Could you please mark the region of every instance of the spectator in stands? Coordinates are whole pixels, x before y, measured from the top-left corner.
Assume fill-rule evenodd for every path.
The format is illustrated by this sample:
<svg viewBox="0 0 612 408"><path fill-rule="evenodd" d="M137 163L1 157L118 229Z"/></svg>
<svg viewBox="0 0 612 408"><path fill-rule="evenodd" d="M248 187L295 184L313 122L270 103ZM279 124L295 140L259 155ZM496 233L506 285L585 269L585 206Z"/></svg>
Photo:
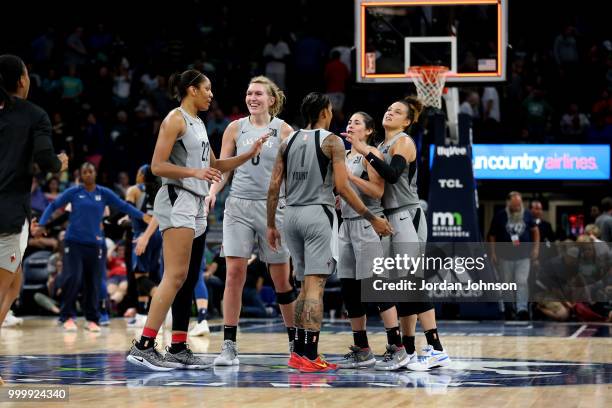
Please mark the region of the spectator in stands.
<svg viewBox="0 0 612 408"><path fill-rule="evenodd" d="M342 113L344 105L346 86L350 73L346 66L340 59L340 52L336 50L331 52L330 60L327 63L324 70L325 90L332 104L333 110L338 113Z"/></svg>
<svg viewBox="0 0 612 408"><path fill-rule="evenodd" d="M118 181L114 183L114 189L117 194L121 197L125 197L127 192L127 190L130 186L130 181L129 176L127 172L122 171L118 175L117 180Z"/></svg>
<svg viewBox="0 0 612 408"><path fill-rule="evenodd" d="M586 131L590 124L589 120L585 114L579 112L578 106L575 102L569 105L568 110L561 118L560 126L561 134L565 137L565 141L571 143L578 143L586 136Z"/></svg>
<svg viewBox="0 0 612 408"><path fill-rule="evenodd" d="M474 91L469 91L464 101L460 106L459 113L470 115L473 121L480 118L480 98L478 93Z"/></svg>
<svg viewBox="0 0 612 408"><path fill-rule="evenodd" d="M605 197L601 202L601 209L602 213L595 221L596 226L598 227L601 235L601 240L605 242L612 242L612 197Z"/></svg>
<svg viewBox="0 0 612 408"><path fill-rule="evenodd" d="M116 74L114 78L113 93L113 99L114 103L117 108L125 108L129 105L131 92L131 73L129 69L124 64L120 64L117 75Z"/></svg>
<svg viewBox="0 0 612 408"><path fill-rule="evenodd" d="M266 307L259 294L263 284L267 271L267 266L255 255L252 256L248 263L246 278L242 296L242 317L255 317L259 318L270 317L275 315L274 309Z"/></svg>
<svg viewBox="0 0 612 408"><path fill-rule="evenodd" d="M31 195L31 199L30 203L32 212L38 217L44 211L48 204L48 202L41 188L39 180L35 177L32 178Z"/></svg>
<svg viewBox="0 0 612 408"><path fill-rule="evenodd" d="M107 259L107 265L106 269L107 277L107 290L109 298L116 304L120 304L127 293L128 286L127 275L127 269L125 261L125 244L121 241L117 243L115 248L109 248L109 253Z"/></svg>
<svg viewBox="0 0 612 408"><path fill-rule="evenodd" d="M76 27L72 34L67 37L66 42L66 50L65 54L64 61L66 65L82 65L86 63L88 55L87 50L82 40L83 34L83 27Z"/></svg>
<svg viewBox="0 0 612 408"><path fill-rule="evenodd" d="M493 263L497 266L504 282L515 282L518 287L515 307L517 312L516 316L521 320L529 320L529 310L528 306L529 292L528 283L531 260L538 260L540 236L538 228L530 212L524 209L521 193L514 191L508 194L506 208L495 215L491 223L488 235L488 241L497 245L491 245L491 255ZM506 304L506 314L511 317L510 305Z"/></svg>
<svg viewBox="0 0 612 408"><path fill-rule="evenodd" d="M575 28L571 26L565 26L562 34L560 34L555 38L553 48L553 53L556 63L561 66L568 65L573 65L578 63L579 57L577 43L575 35Z"/></svg>
<svg viewBox="0 0 612 408"><path fill-rule="evenodd" d="M534 88L529 96L525 100L522 105L525 113L527 127L530 135L538 141L542 141L549 127L553 110L549 103L544 98L544 92L540 89Z"/></svg>
<svg viewBox="0 0 612 408"><path fill-rule="evenodd" d="M63 91L62 94L62 99L70 101L77 101L83 92L84 89L82 80L78 76L77 71L77 67L75 64L71 64L68 68L66 75L61 77L61 82Z"/></svg>
<svg viewBox="0 0 612 408"><path fill-rule="evenodd" d="M279 33L274 29L272 29L269 40L264 46L263 53L265 63L265 75L277 84L281 90L286 90L286 70L287 60L291 53L288 44L284 41Z"/></svg>
<svg viewBox="0 0 612 408"><path fill-rule="evenodd" d="M48 203L52 203L57 197L60 193L60 182L58 178L54 176L47 180L45 187L45 197Z"/></svg>

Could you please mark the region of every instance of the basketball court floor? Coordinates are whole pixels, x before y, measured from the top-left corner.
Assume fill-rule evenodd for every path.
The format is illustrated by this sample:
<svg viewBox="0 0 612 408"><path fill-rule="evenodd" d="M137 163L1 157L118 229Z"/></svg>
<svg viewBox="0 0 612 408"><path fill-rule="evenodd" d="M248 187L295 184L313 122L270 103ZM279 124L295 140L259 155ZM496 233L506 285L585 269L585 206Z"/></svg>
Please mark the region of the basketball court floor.
<svg viewBox="0 0 612 408"><path fill-rule="evenodd" d="M608 406L612 400L612 351L610 338L611 324L599 324L523 322L518 323L457 321L438 323L443 342L453 361L449 367L418 373L408 371L382 372L371 370L344 370L329 374L302 374L286 367L287 337L281 320L244 320L238 336L241 366L214 368L204 371L149 372L125 362L126 351L141 329L128 329L122 319L116 319L100 333L91 333L80 329L75 333L66 333L51 319L31 318L19 328L2 329L0 340L0 371L6 387L32 387L68 385L70 405L92 404L110 406L154 407L205 406L217 407L262 406L305 407L352 406L471 406L571 406L598 407ZM341 357L352 343L349 322L342 320L324 322L320 350L331 360ZM211 321L211 336L189 339L191 347L197 354L212 358L222 343L221 321ZM370 344L376 354L382 354L386 338L380 323L370 322ZM158 342L168 344L170 335L167 330L158 336ZM424 336L417 336L417 343L424 344ZM26 402L13 402L14 406L27 406Z"/></svg>

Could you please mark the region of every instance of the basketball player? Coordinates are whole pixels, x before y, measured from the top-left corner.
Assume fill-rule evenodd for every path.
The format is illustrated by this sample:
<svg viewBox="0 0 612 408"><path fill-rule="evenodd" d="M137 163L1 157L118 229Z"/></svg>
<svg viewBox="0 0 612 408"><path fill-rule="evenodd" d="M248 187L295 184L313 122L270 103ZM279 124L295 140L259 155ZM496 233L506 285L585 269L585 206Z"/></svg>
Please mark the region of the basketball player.
<svg viewBox="0 0 612 408"><path fill-rule="evenodd" d="M374 258L380 258L384 256L383 244L379 235L371 228L369 223L349 206L345 200L341 200L341 215L343 219L339 233L339 250L338 273L341 283L342 297L352 326L354 344L349 347L350 350L338 364L338 368L366 368L375 366L376 360L370 348L366 331L366 306L361 300L361 280L372 277L373 273L372 268ZM346 163L349 182L364 203L373 214L379 216L383 216L383 208L381 204L384 188L384 181L362 155L352 149L346 152ZM366 112L357 112L349 119L347 129L343 136L347 136L365 143L373 139L375 131L374 119ZM389 344L401 344L397 313L394 303L377 303L377 307L381 315L387 334ZM373 154L382 159L382 153L372 148Z"/></svg>
<svg viewBox="0 0 612 408"><path fill-rule="evenodd" d="M382 201L385 212L395 232L391 238L391 256L408 251L410 256L416 255L405 246L410 243L425 243L427 239L427 230L425 216L419 202L417 187L417 151L413 140L404 132L409 126L417 121L423 107L417 98L410 97L395 102L387 109L382 122L385 132L385 139L378 147L384 157L384 161L374 154L371 147L349 135L346 139L353 143L354 149L365 156L367 160L386 182ZM382 361L377 362L376 368L383 370L394 369L405 366L415 370L424 370L435 367L448 365L451 361L442 346L437 331L435 311L432 302L397 303L403 335L402 342L404 347L389 345ZM414 344L417 316L421 323L428 345L422 349L421 361L417 356Z"/></svg>
<svg viewBox="0 0 612 408"><path fill-rule="evenodd" d="M133 327L144 327L147 311L148 302L156 286L155 282L159 282L160 264L160 258L162 247L162 237L156 221L148 231L146 224L137 220L132 221L133 235L136 245L133 245L132 266L137 288L137 313L133 321L127 324ZM158 179L152 172L150 165L144 165L139 168L136 177L136 184L128 188L125 200L131 203L144 213L152 215L155 197L159 188Z"/></svg>
<svg viewBox="0 0 612 408"><path fill-rule="evenodd" d="M302 282L302 288L295 305L296 341L288 365L303 372L324 372L337 370L337 366L322 359L318 354L318 344L323 312L323 293L327 277L334 272L337 255L337 240L335 236L337 229L333 190L335 185L336 190L360 216L369 221L376 232L382 235L388 235L392 232L389 223L371 212L352 189L347 181L344 144L340 138L328 131L332 116L332 106L328 97L319 93L310 93L304 99L301 106L301 112L307 127L292 134L279 148L268 192L267 207L268 241L273 250L280 250L281 235L276 226L276 216L281 186L285 181L287 206L284 223L284 238L292 256L296 278Z"/></svg>
<svg viewBox="0 0 612 408"><path fill-rule="evenodd" d="M267 139L267 134L255 141L247 152L229 159L217 160L211 149L204 123L198 116L198 112L209 108L213 96L210 80L197 70L189 70L171 76L170 87L180 101L180 107L171 111L162 123L154 152L151 166L154 174L162 178L162 186L156 196L154 206L154 213L163 236L164 275L151 301L149 312L140 340L135 342L127 357L127 361L153 370L164 371L176 368L193 369L202 369L210 366L191 352L186 343L194 287L197 281L202 257L204 252L206 222L204 200L208 193L209 183L220 181L222 173L230 171L258 154ZM155 348L155 338L170 306L172 309L172 343L163 357Z"/></svg>
<svg viewBox="0 0 612 408"><path fill-rule="evenodd" d="M247 90L245 101L249 112L249 116L232 122L225 130L221 152L221 158L225 158L248 151L254 141L264 134L270 134L269 138L262 148L261 153L237 168L233 177L229 196L225 203L225 212L223 222L223 252L226 258L227 270L223 300L224 338L221 354L214 359L214 365L235 365L240 363L237 354L236 335L241 307L242 294L246 279L247 263L253 251L254 244L258 245L260 259L267 264L274 284L277 299L287 330L290 345L295 336L293 317L296 294L290 282L289 253L283 243L277 252L270 250L266 240L266 202L271 173L279 146L294 129L276 116L283 110L285 96L275 83L262 75L251 79ZM284 210L284 194L282 194L276 216L278 224L282 226ZM211 204L214 205L214 196L224 187L222 182L213 185L211 189Z"/></svg>

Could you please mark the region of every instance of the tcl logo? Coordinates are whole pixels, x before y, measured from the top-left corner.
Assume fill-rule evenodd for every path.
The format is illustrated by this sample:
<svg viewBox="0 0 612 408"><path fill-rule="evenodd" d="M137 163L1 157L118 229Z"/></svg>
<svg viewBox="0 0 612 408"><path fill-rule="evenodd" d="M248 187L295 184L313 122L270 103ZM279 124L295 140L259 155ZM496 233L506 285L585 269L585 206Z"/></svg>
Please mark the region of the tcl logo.
<svg viewBox="0 0 612 408"><path fill-rule="evenodd" d="M458 179L438 179L441 188L462 188L464 187L460 180Z"/></svg>

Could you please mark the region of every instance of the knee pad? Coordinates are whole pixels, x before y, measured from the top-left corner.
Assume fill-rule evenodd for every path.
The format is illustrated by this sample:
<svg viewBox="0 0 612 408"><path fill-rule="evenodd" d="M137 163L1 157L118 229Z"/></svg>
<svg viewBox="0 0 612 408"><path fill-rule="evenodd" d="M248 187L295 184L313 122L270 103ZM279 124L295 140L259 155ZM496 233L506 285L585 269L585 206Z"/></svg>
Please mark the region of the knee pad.
<svg viewBox="0 0 612 408"><path fill-rule="evenodd" d="M341 279L341 292L345 307L349 318L356 318L364 316L366 313L366 309L361 300L361 290L360 281L352 279Z"/></svg>
<svg viewBox="0 0 612 408"><path fill-rule="evenodd" d="M418 314L423 313L430 310L434 308L433 303L429 302L401 302L397 303L398 317L405 317Z"/></svg>
<svg viewBox="0 0 612 408"><path fill-rule="evenodd" d="M277 303L281 305L289 304L293 302L297 299L297 293L295 288L292 288L291 290L287 292L277 293L276 294Z"/></svg>
<svg viewBox="0 0 612 408"><path fill-rule="evenodd" d="M382 313L390 309L396 305L394 303L382 302L381 302L376 304L377 309L379 313Z"/></svg>
<svg viewBox="0 0 612 408"><path fill-rule="evenodd" d="M154 282L150 280L147 276L142 276L138 278L136 278L137 292L139 296L149 296L153 288L156 286Z"/></svg>

